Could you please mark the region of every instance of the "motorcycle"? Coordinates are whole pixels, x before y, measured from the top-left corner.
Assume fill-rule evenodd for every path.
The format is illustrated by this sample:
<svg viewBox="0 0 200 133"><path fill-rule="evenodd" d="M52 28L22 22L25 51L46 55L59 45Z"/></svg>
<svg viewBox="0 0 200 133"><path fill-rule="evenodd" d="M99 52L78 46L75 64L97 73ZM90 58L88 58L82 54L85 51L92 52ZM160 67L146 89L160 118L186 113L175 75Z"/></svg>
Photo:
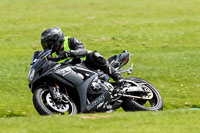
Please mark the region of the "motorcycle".
<svg viewBox="0 0 200 133"><path fill-rule="evenodd" d="M102 112L112 112L121 107L126 111L155 111L163 109L163 101L161 96L157 89L151 84L145 80L137 77L131 77L125 78L121 89L118 89L116 83L110 81L110 77L99 70L95 70L87 67L84 63L73 64L73 58L62 63L57 63L46 59L51 52L51 50L45 50L43 51L36 51L33 55L30 70L28 75L29 81L29 87L33 94L33 103L35 108L40 115L66 114L71 115L79 113ZM121 73L125 73L130 74L133 69L133 63L128 70L122 70L121 68L127 64L130 58L130 52L124 51L119 55L112 56L108 60L111 65L118 71Z"/></svg>

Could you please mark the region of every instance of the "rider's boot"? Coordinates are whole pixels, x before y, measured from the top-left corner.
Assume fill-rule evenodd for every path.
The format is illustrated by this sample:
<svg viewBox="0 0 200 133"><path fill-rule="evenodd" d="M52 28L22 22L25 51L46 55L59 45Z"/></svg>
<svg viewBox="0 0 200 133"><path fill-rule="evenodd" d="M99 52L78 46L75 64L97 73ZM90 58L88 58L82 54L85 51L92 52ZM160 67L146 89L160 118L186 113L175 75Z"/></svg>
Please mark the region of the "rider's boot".
<svg viewBox="0 0 200 133"><path fill-rule="evenodd" d="M110 77L115 81L116 85L116 89L117 89L121 90L123 86L124 82L124 80L122 76L119 72L116 72Z"/></svg>
<svg viewBox="0 0 200 133"><path fill-rule="evenodd" d="M114 91L117 91L118 89L118 91L122 89L124 82L124 80L121 74L117 71L116 71L114 67L113 68L110 64L106 67L108 68L107 74L116 82L116 90Z"/></svg>

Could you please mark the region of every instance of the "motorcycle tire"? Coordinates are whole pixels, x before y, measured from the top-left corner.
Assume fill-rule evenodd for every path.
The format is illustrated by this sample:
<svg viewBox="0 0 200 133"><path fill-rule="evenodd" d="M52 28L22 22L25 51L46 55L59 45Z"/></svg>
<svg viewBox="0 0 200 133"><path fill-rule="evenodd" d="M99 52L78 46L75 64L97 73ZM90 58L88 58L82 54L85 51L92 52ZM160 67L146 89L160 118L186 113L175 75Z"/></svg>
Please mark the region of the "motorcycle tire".
<svg viewBox="0 0 200 133"><path fill-rule="evenodd" d="M163 101L161 96L158 90L151 84L147 81L143 79L136 77L130 77L125 79L130 80L131 80L137 83L141 83L148 87L153 93L153 98L149 100L135 99L137 98L133 99L133 98L124 97L124 102L123 102L121 107L126 111L156 111L163 110ZM148 102L148 107L145 107L147 102Z"/></svg>
<svg viewBox="0 0 200 133"><path fill-rule="evenodd" d="M53 106L57 104L53 103L55 104L52 104L53 101L50 95L50 90L46 87L42 86L44 87L39 87L38 89L34 91L33 98L33 103L35 108L40 115L47 115L62 114L66 114L66 112L58 111L61 110L61 106L58 110L56 106ZM66 106L70 109L68 111L67 114L69 115L73 115L78 113L77 108L75 104L71 98L69 96L68 100L69 98L69 105L66 105L63 104L62 108L67 109L66 108ZM47 100L48 97L51 100ZM65 105L65 108L64 107Z"/></svg>

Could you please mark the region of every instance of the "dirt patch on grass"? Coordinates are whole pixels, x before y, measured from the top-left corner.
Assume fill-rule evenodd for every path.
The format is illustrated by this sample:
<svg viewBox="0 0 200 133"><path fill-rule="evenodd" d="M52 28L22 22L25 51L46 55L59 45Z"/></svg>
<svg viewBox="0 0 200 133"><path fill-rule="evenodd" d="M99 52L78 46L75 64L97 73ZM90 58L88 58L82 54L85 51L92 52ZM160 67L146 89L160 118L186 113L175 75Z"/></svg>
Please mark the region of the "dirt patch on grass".
<svg viewBox="0 0 200 133"><path fill-rule="evenodd" d="M79 118L84 119L100 119L105 118L103 119L108 118L112 118L110 116L106 115L99 115L95 114L93 115L85 115L79 116Z"/></svg>

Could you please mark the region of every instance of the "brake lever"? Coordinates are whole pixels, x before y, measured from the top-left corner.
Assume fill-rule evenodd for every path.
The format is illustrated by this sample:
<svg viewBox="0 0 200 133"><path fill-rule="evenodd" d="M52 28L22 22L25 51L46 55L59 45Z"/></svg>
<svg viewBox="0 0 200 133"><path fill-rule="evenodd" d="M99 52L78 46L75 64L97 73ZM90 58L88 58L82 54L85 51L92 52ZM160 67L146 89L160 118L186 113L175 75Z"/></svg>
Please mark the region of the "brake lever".
<svg viewBox="0 0 200 133"><path fill-rule="evenodd" d="M131 64L131 67L127 70L119 70L120 73L125 73L126 71L129 76L132 72L133 68L133 64Z"/></svg>
<svg viewBox="0 0 200 133"><path fill-rule="evenodd" d="M127 74L130 75L133 69L133 64L131 64L131 66L128 70Z"/></svg>

